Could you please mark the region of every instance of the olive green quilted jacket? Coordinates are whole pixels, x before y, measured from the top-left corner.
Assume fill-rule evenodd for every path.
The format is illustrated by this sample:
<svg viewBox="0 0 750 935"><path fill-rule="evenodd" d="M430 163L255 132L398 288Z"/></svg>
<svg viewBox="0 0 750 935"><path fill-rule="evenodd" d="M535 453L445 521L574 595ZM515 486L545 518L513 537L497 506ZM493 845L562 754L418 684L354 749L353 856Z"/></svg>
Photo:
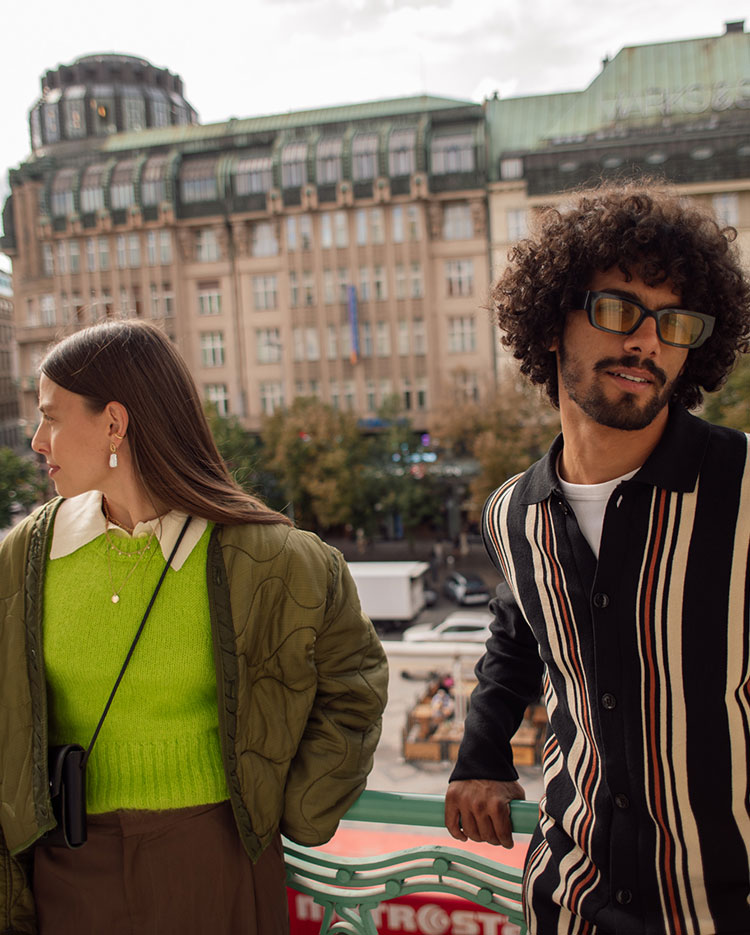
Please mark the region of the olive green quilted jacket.
<svg viewBox="0 0 750 935"><path fill-rule="evenodd" d="M325 842L334 832L338 822L364 788L379 736L387 684L387 663L370 621L362 614L352 578L341 555L312 534L281 525L244 525L214 528L208 549L207 584L210 600L223 761L237 827L248 854L256 860L279 827L289 837L308 846ZM41 621L44 563L53 517L60 500L56 498L19 524L0 544L0 935L36 933L34 901L28 882L33 856L33 844L54 825L47 784L47 721Z"/></svg>

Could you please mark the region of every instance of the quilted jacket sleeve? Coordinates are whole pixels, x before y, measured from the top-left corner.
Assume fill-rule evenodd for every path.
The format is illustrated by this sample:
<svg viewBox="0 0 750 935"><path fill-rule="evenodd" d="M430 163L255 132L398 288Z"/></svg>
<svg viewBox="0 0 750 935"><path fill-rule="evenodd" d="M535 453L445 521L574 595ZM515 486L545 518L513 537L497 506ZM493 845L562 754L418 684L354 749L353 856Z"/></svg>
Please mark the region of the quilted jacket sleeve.
<svg viewBox="0 0 750 935"><path fill-rule="evenodd" d="M0 935L35 935L37 929L33 897L28 880L31 868L31 855L20 855L14 858L9 854L2 831L0 829Z"/></svg>
<svg viewBox="0 0 750 935"><path fill-rule="evenodd" d="M370 620L362 613L354 582L343 558L336 550L330 548L329 579L325 619L315 642L315 662L318 680L316 696L302 739L288 775L281 831L293 840L306 845L322 844L332 836L340 819L362 792L372 766L374 751L381 732L381 717L387 694L387 660Z"/></svg>

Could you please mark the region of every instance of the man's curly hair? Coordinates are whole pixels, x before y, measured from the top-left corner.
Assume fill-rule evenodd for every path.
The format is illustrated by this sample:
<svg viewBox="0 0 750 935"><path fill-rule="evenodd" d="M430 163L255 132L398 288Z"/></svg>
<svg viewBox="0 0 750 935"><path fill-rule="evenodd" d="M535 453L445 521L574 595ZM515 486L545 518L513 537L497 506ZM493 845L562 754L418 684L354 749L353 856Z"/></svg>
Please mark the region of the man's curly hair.
<svg viewBox="0 0 750 935"><path fill-rule="evenodd" d="M561 336L566 314L574 306L574 296L587 287L594 272L618 267L626 277L638 275L651 287L668 281L686 308L716 316L713 334L701 347L689 351L686 365L675 387L673 399L690 409L700 405L704 391L714 391L725 381L739 354L750 350L750 289L735 246L736 232L733 228L720 228L716 221L692 202L646 182L604 186L582 193L573 207L564 210L548 209L542 216L538 231L511 249L508 266L492 291L493 308L506 345L521 363L521 371L534 383L543 385L553 405L559 406L556 355L548 348Z"/></svg>

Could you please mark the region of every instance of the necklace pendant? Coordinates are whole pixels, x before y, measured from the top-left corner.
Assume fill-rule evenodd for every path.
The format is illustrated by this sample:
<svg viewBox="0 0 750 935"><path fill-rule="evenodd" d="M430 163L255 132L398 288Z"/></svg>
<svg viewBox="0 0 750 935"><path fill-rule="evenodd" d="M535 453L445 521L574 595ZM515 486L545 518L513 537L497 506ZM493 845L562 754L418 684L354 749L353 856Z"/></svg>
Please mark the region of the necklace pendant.
<svg viewBox="0 0 750 935"><path fill-rule="evenodd" d="M113 594L111 598L112 603L116 604L117 603L118 603L120 599L118 594Z"/></svg>

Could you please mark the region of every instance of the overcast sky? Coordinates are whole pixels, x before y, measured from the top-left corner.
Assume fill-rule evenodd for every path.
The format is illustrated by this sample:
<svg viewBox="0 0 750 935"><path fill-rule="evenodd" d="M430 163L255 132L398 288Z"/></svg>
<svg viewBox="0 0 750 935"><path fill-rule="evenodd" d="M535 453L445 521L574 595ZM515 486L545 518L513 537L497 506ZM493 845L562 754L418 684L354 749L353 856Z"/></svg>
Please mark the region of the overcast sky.
<svg viewBox="0 0 750 935"><path fill-rule="evenodd" d="M40 95L41 74L86 54L115 51L139 56L183 76L186 96L204 123L245 116L423 93L480 101L497 89L504 96L585 88L599 71L601 60L628 45L722 34L725 21L750 19L750 0L573 0L245 0L183 0L181 4L134 0L111 4L89 0L41 0L34 6L11 0L3 4L3 50L0 59L2 131L0 135L0 197L7 195L7 171L29 156L28 110Z"/></svg>

